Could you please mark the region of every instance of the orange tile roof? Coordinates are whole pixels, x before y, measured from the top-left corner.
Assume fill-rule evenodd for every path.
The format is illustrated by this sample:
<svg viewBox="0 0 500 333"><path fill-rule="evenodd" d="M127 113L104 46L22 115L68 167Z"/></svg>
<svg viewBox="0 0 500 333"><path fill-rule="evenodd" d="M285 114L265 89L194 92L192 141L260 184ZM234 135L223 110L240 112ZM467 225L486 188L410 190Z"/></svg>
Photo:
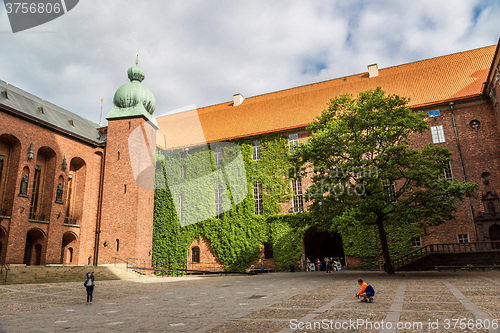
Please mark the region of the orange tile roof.
<svg viewBox="0 0 500 333"><path fill-rule="evenodd" d="M356 97L359 92L380 86L388 93L410 98L410 106L415 107L451 100L455 100L479 95L482 91L483 82L487 80L488 73L494 56L496 45L410 63L378 70L378 77L368 78L368 72L246 98L241 105L233 107L233 101L201 108L195 111L156 118L164 137L159 142L159 146L177 147L186 146L205 141L210 142L255 135L287 129L301 127L309 123L324 110L331 99L336 96L348 93Z"/></svg>

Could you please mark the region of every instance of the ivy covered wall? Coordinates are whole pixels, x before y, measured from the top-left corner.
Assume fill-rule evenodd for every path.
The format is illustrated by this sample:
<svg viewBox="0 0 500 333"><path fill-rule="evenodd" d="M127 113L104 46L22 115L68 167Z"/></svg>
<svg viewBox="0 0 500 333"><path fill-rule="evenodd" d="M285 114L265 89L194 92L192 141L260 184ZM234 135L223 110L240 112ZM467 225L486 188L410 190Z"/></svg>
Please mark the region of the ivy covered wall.
<svg viewBox="0 0 500 333"><path fill-rule="evenodd" d="M305 232L315 221L308 213L290 214L279 214L281 209L280 203L290 201L292 197L289 172L290 156L287 137L276 135L258 138L260 145L260 159L252 160L252 140L244 140L193 147L188 149L157 150L157 170L154 215L153 246L152 257L157 266L185 267L189 246L196 237L203 236L210 241L214 252L227 271L244 271L259 258L262 242L271 242L277 270L287 270L291 264L297 265L302 253L302 239ZM338 231L342 238L345 255L351 255L362 259L363 268L375 267L380 257L380 248L376 228L354 223L347 228ZM407 228L393 229L388 232L394 258L411 250L410 238L416 234ZM254 185L258 181L262 186L262 214L255 214ZM214 204L218 188L220 192L220 206L222 213L217 211Z"/></svg>

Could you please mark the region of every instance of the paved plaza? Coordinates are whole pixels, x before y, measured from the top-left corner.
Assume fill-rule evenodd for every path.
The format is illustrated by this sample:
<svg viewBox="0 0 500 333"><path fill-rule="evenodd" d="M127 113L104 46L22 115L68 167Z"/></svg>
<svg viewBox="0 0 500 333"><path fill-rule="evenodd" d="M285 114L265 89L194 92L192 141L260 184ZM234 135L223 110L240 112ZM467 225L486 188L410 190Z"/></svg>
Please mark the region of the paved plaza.
<svg viewBox="0 0 500 333"><path fill-rule="evenodd" d="M252 332L500 332L497 328L500 317L500 302L497 294L500 289L500 271L476 272L437 272L399 273L394 277L378 272L342 271L329 273L322 272L268 273L260 275L194 276L175 278L146 278L133 280L101 281L97 278L93 304L86 306L84 281L47 284L0 285L0 332ZM374 286L376 293L374 303L361 303L354 296L359 289L357 278L362 278Z"/></svg>

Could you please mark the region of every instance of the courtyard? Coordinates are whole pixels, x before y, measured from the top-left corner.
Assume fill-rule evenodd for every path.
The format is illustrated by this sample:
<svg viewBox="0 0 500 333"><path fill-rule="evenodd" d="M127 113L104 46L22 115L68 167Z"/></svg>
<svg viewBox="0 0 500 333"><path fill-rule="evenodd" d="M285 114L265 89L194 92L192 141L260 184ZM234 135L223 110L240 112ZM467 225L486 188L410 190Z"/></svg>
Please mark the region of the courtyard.
<svg viewBox="0 0 500 333"><path fill-rule="evenodd" d="M380 272L356 271L326 272L267 273L259 275L235 275L195 276L102 281L97 276L93 304L86 306L84 281L46 284L0 285L0 332L242 332L499 332L500 304L497 293L500 287L500 271L420 272L406 272L388 276ZM362 278L374 286L376 293L374 303L362 303L354 297L359 289L357 278Z"/></svg>

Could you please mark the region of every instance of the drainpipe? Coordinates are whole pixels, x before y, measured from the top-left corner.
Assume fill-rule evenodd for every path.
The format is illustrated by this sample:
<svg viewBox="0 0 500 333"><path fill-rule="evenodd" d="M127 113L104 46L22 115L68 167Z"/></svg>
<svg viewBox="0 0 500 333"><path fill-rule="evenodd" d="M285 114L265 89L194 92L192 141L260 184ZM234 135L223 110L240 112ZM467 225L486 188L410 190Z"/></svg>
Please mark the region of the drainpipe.
<svg viewBox="0 0 500 333"><path fill-rule="evenodd" d="M98 266L99 245L100 239L102 210L103 196L104 174L106 150L105 146L102 153L101 163L100 178L99 187L98 202L98 206L96 226L95 237L94 254L93 265Z"/></svg>
<svg viewBox="0 0 500 333"><path fill-rule="evenodd" d="M450 106L453 125L459 156L462 173L464 182L467 182L466 175L463 161L457 130L453 111L454 109L454 104L453 102L449 102L449 106ZM473 213L470 197L468 195L467 199L473 227L476 242L479 242L476 226Z"/></svg>

